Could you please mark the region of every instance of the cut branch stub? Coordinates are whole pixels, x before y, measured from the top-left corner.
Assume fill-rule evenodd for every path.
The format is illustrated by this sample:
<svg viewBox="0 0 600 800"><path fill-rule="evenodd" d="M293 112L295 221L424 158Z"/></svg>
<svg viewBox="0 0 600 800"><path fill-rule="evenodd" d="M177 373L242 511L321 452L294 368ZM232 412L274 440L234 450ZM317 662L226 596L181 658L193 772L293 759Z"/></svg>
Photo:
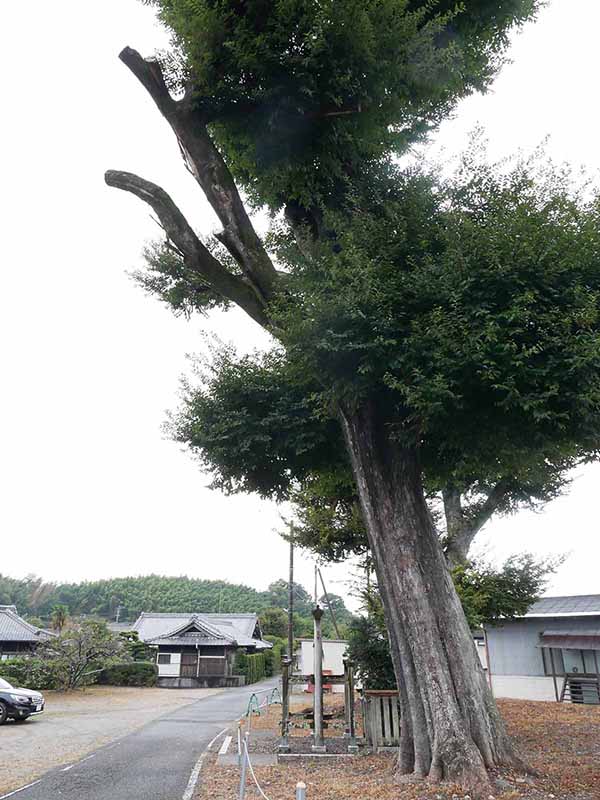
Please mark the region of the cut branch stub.
<svg viewBox="0 0 600 800"><path fill-rule="evenodd" d="M145 59L136 51L127 46L120 54L120 58L144 86L176 135L187 165L202 189L224 228L219 238L239 264L260 298L265 302L274 294L277 275L275 268L248 216L230 171L207 131L205 119L194 105L192 97L187 95L181 100L174 100L169 93L158 61Z"/></svg>
<svg viewBox="0 0 600 800"><path fill-rule="evenodd" d="M213 289L227 299L239 306L263 327L268 328L269 322L262 302L258 299L254 290L243 277L231 274L210 252L200 240L167 192L157 185L129 172L110 170L104 174L107 185L132 193L150 206L157 216L166 234L182 254L187 266L198 273Z"/></svg>

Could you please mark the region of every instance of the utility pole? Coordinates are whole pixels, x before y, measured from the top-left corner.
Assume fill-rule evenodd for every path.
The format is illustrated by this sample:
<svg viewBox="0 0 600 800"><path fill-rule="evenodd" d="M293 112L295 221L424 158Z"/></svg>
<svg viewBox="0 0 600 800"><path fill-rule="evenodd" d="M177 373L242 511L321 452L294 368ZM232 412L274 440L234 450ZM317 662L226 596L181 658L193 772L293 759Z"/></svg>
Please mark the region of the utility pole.
<svg viewBox="0 0 600 800"><path fill-rule="evenodd" d="M294 580L294 529L292 524L290 532L289 572L288 599L288 659L293 660L293 645L294 641L293 622L293 612L294 600L293 596Z"/></svg>

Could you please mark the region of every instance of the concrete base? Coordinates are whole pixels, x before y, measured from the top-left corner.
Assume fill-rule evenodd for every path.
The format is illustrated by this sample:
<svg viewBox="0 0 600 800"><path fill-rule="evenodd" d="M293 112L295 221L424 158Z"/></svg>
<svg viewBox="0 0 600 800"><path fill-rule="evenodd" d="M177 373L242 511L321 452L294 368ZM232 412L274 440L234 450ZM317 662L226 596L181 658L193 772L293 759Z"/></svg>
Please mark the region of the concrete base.
<svg viewBox="0 0 600 800"><path fill-rule="evenodd" d="M213 676L200 676L199 678L183 677L159 677L156 684L159 688L182 689L207 688L237 688L245 685L245 676L231 676L215 675Z"/></svg>
<svg viewBox="0 0 600 800"><path fill-rule="evenodd" d="M253 766L273 766L277 764L277 754L254 753L250 753L250 759ZM239 762L239 758L237 753L218 756L217 761L217 766L238 766Z"/></svg>
<svg viewBox="0 0 600 800"><path fill-rule="evenodd" d="M542 676L508 676L492 675L492 688L494 696L498 698L506 698L552 702L556 700L553 681L552 677ZM557 685L559 692L562 686L563 677L557 677Z"/></svg>
<svg viewBox="0 0 600 800"><path fill-rule="evenodd" d="M326 753L327 749L325 745L312 745L310 750L314 753Z"/></svg>

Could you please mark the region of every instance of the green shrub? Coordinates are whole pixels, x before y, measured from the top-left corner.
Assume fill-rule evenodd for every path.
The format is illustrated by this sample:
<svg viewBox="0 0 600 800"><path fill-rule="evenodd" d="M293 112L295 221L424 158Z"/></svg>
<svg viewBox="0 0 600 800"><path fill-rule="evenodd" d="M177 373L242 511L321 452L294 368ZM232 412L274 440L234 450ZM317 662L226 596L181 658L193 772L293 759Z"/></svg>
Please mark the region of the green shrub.
<svg viewBox="0 0 600 800"><path fill-rule="evenodd" d="M45 690L62 688L58 667L54 661L37 658L21 657L5 661L0 664L0 676L17 688L22 687L37 690Z"/></svg>
<svg viewBox="0 0 600 800"><path fill-rule="evenodd" d="M148 662L136 661L111 665L100 672L98 678L98 683L105 685L120 686L135 686L140 687L155 686L158 672L155 662Z"/></svg>
<svg viewBox="0 0 600 800"><path fill-rule="evenodd" d="M266 661L264 653L249 655L241 651L236 654L235 667L236 674L244 675L246 679L246 684L250 684L258 681L262 679L266 676Z"/></svg>
<svg viewBox="0 0 600 800"><path fill-rule="evenodd" d="M264 651L265 665L265 670L266 678L281 673L281 665L283 652L287 649L287 640L276 637L268 637L268 639L273 645L272 649Z"/></svg>

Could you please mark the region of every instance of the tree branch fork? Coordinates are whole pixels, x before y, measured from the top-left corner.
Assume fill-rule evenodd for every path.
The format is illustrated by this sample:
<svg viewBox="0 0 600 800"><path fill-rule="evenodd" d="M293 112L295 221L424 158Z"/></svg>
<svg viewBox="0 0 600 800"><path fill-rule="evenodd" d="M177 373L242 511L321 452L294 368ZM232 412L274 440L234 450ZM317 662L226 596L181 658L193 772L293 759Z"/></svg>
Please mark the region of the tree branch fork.
<svg viewBox="0 0 600 800"><path fill-rule="evenodd" d="M224 228L216 236L239 265L242 275L233 274L207 249L170 196L159 186L130 172L110 170L105 173L105 182L110 186L131 193L149 205L156 215L167 236L182 254L187 267L196 272L212 289L240 307L263 328L271 328L266 306L277 290L278 273L247 213L232 175L206 128L206 121L194 106L188 91L181 100L175 100L168 90L160 64L154 59L145 59L134 49L127 47L118 56L144 87L175 134L185 163L200 186Z"/></svg>

